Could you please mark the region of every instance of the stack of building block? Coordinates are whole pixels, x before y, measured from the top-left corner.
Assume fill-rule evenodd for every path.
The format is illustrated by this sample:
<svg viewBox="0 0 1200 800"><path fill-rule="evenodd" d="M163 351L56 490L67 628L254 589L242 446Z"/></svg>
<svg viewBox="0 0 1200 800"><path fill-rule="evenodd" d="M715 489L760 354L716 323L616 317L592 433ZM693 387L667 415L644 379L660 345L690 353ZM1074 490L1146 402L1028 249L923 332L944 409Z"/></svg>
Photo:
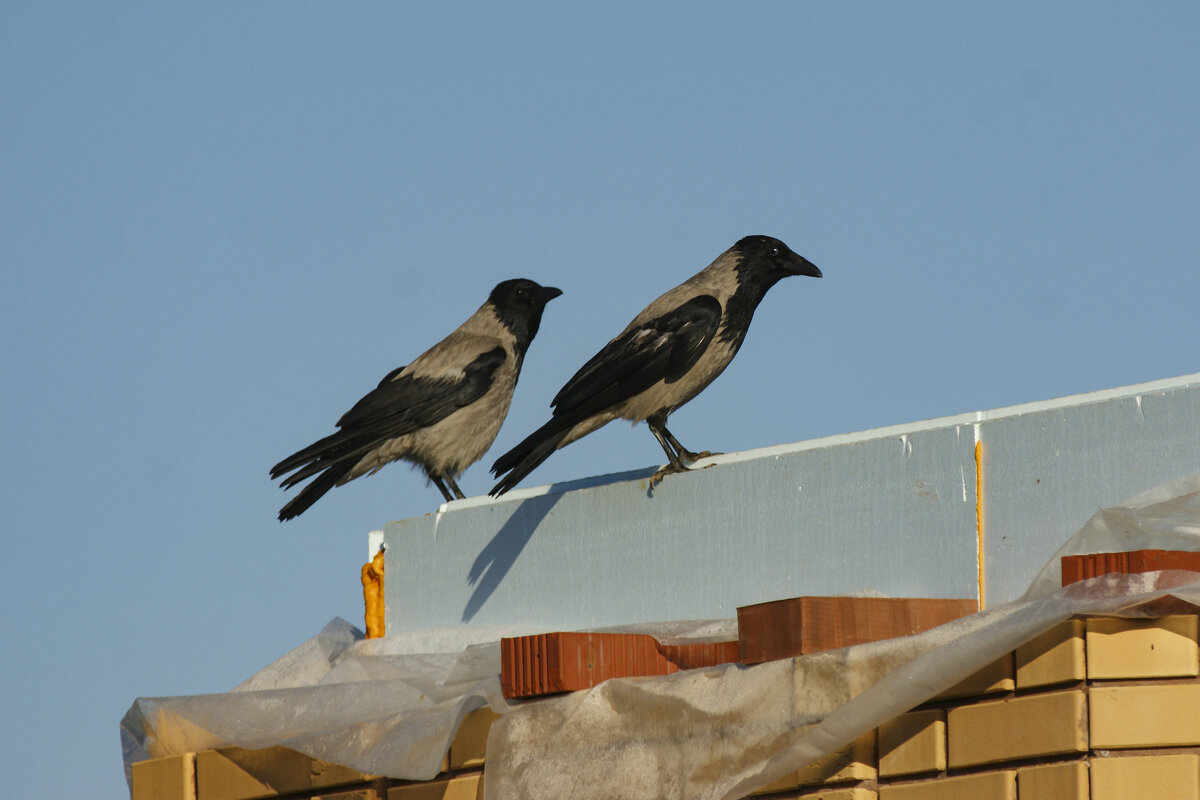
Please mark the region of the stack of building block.
<svg viewBox="0 0 1200 800"><path fill-rule="evenodd" d="M810 769L768 787L769 796L850 800L1125 800L1143 797L1200 798L1200 682L1197 678L1197 616L1183 615L1146 620L1103 618L1069 620L1037 638L937 698L889 722L828 759L838 769L822 777L817 787Z"/></svg>
<svg viewBox="0 0 1200 800"><path fill-rule="evenodd" d="M815 800L1121 800L1145 797L1200 798L1200 673L1196 615L1175 615L1152 619L1089 618L1067 620L925 704L860 737L850 745L756 793L757 800L792 798ZM486 707L466 716L437 781L404 782L368 776L312 760L279 747L263 751L218 750L134 764L134 800L294 800L468 800L482 796L487 732L495 716Z"/></svg>
<svg viewBox="0 0 1200 800"><path fill-rule="evenodd" d="M481 800L483 793L483 768L487 734L496 715L487 706L466 715L441 766L441 774L433 781L403 781L367 774L314 759L281 746L252 751L233 747L137 762L132 767L132 800Z"/></svg>
<svg viewBox="0 0 1200 800"><path fill-rule="evenodd" d="M756 792L754 797L829 800L1117 800L1145 797L1200 798L1200 664L1197 615L1188 613L1145 619L1100 617L1067 620L917 708L864 735L850 745ZM556 633L502 640L502 687L511 698L590 688L612 677L661 674L734 661L755 663L916 633L973 612L973 600L803 597L739 608L739 641L672 646L638 634ZM134 763L132 800L465 800L482 797L487 733L496 716L485 707L466 716L434 781L411 782L366 775L279 747L255 751L228 748ZM1108 572L1141 572L1164 569L1200 569L1196 554L1154 551L1063 558L1063 585Z"/></svg>
<svg viewBox="0 0 1200 800"><path fill-rule="evenodd" d="M734 662L751 664L915 634L977 611L976 601L967 599L879 598L804 596L738 608L738 640L677 645L661 643L647 634L560 632L501 639L501 685L507 698L524 698L591 688L611 678L667 675L677 671Z"/></svg>

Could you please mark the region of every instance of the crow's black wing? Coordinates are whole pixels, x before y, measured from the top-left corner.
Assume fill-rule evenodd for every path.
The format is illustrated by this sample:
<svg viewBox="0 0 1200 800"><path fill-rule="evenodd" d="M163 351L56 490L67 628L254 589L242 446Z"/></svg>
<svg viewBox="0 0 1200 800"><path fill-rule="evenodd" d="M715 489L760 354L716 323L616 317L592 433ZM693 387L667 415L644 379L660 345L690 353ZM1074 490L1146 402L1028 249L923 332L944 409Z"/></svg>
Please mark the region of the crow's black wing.
<svg viewBox="0 0 1200 800"><path fill-rule="evenodd" d="M656 318L647 321L613 340L583 366L556 395L552 402L555 417L582 419L629 399L660 381L674 382L686 373L702 355L717 331L722 313L719 301L711 295L701 295Z"/></svg>
<svg viewBox="0 0 1200 800"><path fill-rule="evenodd" d="M505 350L498 346L479 355L465 367L461 379L438 379L402 374L396 369L374 389L362 398L338 420L339 431L318 441L278 463L270 470L273 479L302 467L298 473L289 477L284 486L293 485L326 468L330 463L349 458L359 458L371 448L385 441L435 424L459 409L474 402L484 395L492 385L495 372L508 359Z"/></svg>
<svg viewBox="0 0 1200 800"><path fill-rule="evenodd" d="M464 368L462 378L450 379L401 374L396 369L337 421L338 428L373 428L390 436L398 436L436 423L454 411L479 399L491 387L494 374L507 358L505 350L498 346L479 355Z"/></svg>

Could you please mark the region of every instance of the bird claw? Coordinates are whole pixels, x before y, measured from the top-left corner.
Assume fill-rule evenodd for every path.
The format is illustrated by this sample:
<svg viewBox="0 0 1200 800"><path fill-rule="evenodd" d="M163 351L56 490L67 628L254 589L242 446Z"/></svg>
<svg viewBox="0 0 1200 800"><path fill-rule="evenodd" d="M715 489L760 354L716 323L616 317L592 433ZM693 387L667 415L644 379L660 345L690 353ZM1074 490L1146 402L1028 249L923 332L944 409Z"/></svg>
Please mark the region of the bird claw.
<svg viewBox="0 0 1200 800"><path fill-rule="evenodd" d="M683 461L693 462L715 456L724 455L720 452L704 451L697 453L686 450L678 454Z"/></svg>
<svg viewBox="0 0 1200 800"><path fill-rule="evenodd" d="M681 464L667 464L662 467L651 476L649 483L649 488L652 492L656 486L668 475L689 471L689 469Z"/></svg>

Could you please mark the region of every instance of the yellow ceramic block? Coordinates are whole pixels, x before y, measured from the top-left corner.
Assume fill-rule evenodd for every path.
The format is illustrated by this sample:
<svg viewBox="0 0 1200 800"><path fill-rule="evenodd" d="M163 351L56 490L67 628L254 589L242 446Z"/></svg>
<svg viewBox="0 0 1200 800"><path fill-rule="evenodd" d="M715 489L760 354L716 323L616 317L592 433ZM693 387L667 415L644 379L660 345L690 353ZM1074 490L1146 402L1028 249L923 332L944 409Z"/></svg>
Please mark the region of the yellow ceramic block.
<svg viewBox="0 0 1200 800"><path fill-rule="evenodd" d="M1019 769L1017 773L1018 793L1020 800L1089 800L1089 783L1088 764L1082 760L1062 763L1037 766Z"/></svg>
<svg viewBox="0 0 1200 800"><path fill-rule="evenodd" d="M1200 800L1200 756L1193 754L1174 754L1170 755L1120 758L1095 758L1091 760L1092 800L1127 800L1144 797L1167 798L1174 800Z"/></svg>
<svg viewBox="0 0 1200 800"><path fill-rule="evenodd" d="M946 738L945 711L940 708L907 713L886 723L879 728L879 775L889 777L944 770L946 766Z"/></svg>
<svg viewBox="0 0 1200 800"><path fill-rule="evenodd" d="M857 739L849 745L796 772L791 773L758 790L754 794L774 793L805 786L876 779L877 773L875 766L875 732L871 731Z"/></svg>
<svg viewBox="0 0 1200 800"><path fill-rule="evenodd" d="M390 788L386 800L477 800L482 797L483 788L482 775L476 774L458 776L451 778Z"/></svg>
<svg viewBox="0 0 1200 800"><path fill-rule="evenodd" d="M1016 686L1021 689L1084 680L1086 676L1086 667L1084 649L1084 622L1080 620L1067 620L1029 641L1015 650L1016 672Z"/></svg>
<svg viewBox="0 0 1200 800"><path fill-rule="evenodd" d="M1086 705L1084 691L1080 689L985 702L949 709L947 717L948 761L950 768L955 768L1063 753L1087 752L1088 746L1084 722Z"/></svg>
<svg viewBox="0 0 1200 800"><path fill-rule="evenodd" d="M1145 748L1200 745L1200 683L1167 685L1115 686L1095 686L1089 689L1089 714L1091 743L1093 748Z"/></svg>
<svg viewBox="0 0 1200 800"><path fill-rule="evenodd" d="M905 784L881 786L879 790L879 800L1017 800L1016 773L1013 769L959 777L939 778Z"/></svg>
<svg viewBox="0 0 1200 800"><path fill-rule="evenodd" d="M1197 642L1197 617L1193 615L1177 615L1153 619L1096 618L1087 620L1087 672L1090 679L1127 679L1196 676L1200 673Z"/></svg>
<svg viewBox="0 0 1200 800"><path fill-rule="evenodd" d="M1013 653L1008 653L939 695L936 699L947 699L992 694L1013 691L1015 686L1014 679Z"/></svg>
<svg viewBox="0 0 1200 800"><path fill-rule="evenodd" d="M874 791L859 787L831 787L811 792L807 792L794 796L799 800L877 800L878 794Z"/></svg>
<svg viewBox="0 0 1200 800"><path fill-rule="evenodd" d="M801 786L819 784L874 779L877 774L875 767L875 732L871 731L857 739L848 746L825 757L798 771L796 775L796 784Z"/></svg>
<svg viewBox="0 0 1200 800"><path fill-rule="evenodd" d="M195 755L196 782L198 789L198 800L245 800L278 794L302 792L315 788L370 780L377 776L361 773L343 766L317 760L287 748L278 746L255 750L232 747L200 752Z"/></svg>
<svg viewBox="0 0 1200 800"><path fill-rule="evenodd" d="M469 713L463 720L450 747L448 764L451 769L457 770L465 768L479 767L484 764L488 732L492 724L498 717L489 707L485 706Z"/></svg>
<svg viewBox="0 0 1200 800"><path fill-rule="evenodd" d="M132 766L131 800L196 800L195 758L193 753L174 756L135 762Z"/></svg>

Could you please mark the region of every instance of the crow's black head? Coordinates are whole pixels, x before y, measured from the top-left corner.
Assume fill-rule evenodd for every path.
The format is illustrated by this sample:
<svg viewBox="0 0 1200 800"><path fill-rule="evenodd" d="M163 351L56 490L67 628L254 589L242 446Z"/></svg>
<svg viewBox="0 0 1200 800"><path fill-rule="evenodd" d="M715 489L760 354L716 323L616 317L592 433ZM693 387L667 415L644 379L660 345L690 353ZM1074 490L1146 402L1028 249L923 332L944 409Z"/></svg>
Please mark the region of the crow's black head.
<svg viewBox="0 0 1200 800"><path fill-rule="evenodd" d="M781 241L772 237L757 235L741 238L728 252L741 256L733 266L737 287L726 303L721 339L739 346L746 333L755 310L767 292L781 279L795 275L822 277L821 271L809 261L795 253Z"/></svg>
<svg viewBox="0 0 1200 800"><path fill-rule="evenodd" d="M528 279L511 279L499 283L489 295L489 300L499 320L513 333L522 349L527 347L538 331L545 304L563 293L560 289L553 287L544 287Z"/></svg>
<svg viewBox="0 0 1200 800"><path fill-rule="evenodd" d="M806 259L792 251L784 242L772 237L760 235L743 237L735 244L734 249L742 254L742 270L753 271L772 276L776 279L792 275L799 275L822 278L821 270Z"/></svg>

